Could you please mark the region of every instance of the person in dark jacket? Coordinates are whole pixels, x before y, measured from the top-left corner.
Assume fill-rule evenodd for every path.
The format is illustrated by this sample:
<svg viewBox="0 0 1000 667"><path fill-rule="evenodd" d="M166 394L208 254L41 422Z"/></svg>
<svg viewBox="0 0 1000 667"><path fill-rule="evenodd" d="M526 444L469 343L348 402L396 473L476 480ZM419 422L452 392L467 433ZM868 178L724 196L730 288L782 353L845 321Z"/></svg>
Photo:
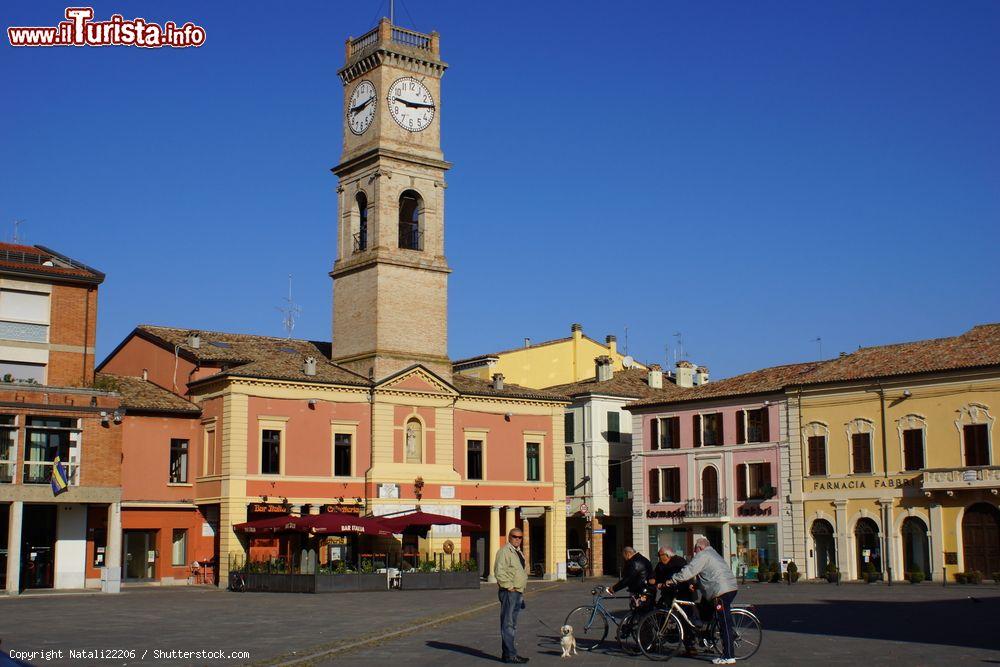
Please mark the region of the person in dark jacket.
<svg viewBox="0 0 1000 667"><path fill-rule="evenodd" d="M685 582L676 586L662 586L687 565L687 561L671 549L667 547L661 547L658 552L658 562L653 569L653 578L649 580L649 584L655 584L661 591L659 604L664 608L669 608L675 598L685 601L697 602L697 590L694 581ZM695 634L687 631L684 636L685 652L688 657L698 656L695 647ZM703 625L698 608L685 606L684 611L696 629L700 629Z"/></svg>
<svg viewBox="0 0 1000 667"><path fill-rule="evenodd" d="M621 579L611 587L606 589L608 594L612 595L625 588L633 595L641 594L652 575L652 566L649 560L640 554L632 546L628 546L623 549L623 556L625 560Z"/></svg>

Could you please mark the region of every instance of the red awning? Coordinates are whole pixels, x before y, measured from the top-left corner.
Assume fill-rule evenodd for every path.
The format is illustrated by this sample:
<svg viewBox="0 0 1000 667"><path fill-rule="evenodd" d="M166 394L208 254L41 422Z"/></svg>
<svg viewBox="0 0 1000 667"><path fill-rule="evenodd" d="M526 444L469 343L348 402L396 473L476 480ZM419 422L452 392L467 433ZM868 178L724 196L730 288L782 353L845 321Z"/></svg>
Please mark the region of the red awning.
<svg viewBox="0 0 1000 667"><path fill-rule="evenodd" d="M444 515L428 513L420 511L408 514L381 519L382 524L391 529L392 533L401 533L407 530L427 531L432 525L457 525L470 528L480 528L477 524L457 518Z"/></svg>
<svg viewBox="0 0 1000 667"><path fill-rule="evenodd" d="M288 515L284 515L242 523L234 526L234 531L255 534L269 534L286 531L294 528L295 522L301 518Z"/></svg>
<svg viewBox="0 0 1000 667"><path fill-rule="evenodd" d="M393 532L376 518L339 513L323 513L304 517L297 523L300 530L307 530L313 534L336 535L361 534L374 535L389 535Z"/></svg>

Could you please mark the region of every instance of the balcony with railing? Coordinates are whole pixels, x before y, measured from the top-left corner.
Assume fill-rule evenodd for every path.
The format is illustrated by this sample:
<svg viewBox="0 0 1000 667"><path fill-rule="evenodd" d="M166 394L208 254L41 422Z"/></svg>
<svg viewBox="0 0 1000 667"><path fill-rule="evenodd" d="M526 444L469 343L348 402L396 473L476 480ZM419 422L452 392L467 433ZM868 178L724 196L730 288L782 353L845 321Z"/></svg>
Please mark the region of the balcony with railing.
<svg viewBox="0 0 1000 667"><path fill-rule="evenodd" d="M972 467L964 467L933 469L923 470L921 489L926 492L937 491L952 491L966 489L1000 489L1000 466L974 466Z"/></svg>
<svg viewBox="0 0 1000 667"><path fill-rule="evenodd" d="M54 465L54 461L25 461L23 465L23 471L22 484L49 484L51 480ZM79 464L74 461L65 462L61 460L61 464L66 472L67 480L70 486L77 486L79 478Z"/></svg>
<svg viewBox="0 0 1000 667"><path fill-rule="evenodd" d="M366 250L368 246L368 240L367 231L361 231L353 234L353 252L356 253Z"/></svg>
<svg viewBox="0 0 1000 667"><path fill-rule="evenodd" d="M688 499L685 504L685 516L689 518L718 518L726 515L727 511L727 498L720 498L711 497L707 498Z"/></svg>
<svg viewBox="0 0 1000 667"><path fill-rule="evenodd" d="M434 32L426 34L410 30L393 25L388 18L383 18L376 27L358 38L351 38L347 40L346 56L348 60L367 55L380 46L393 46L425 52L429 56L437 57L439 53L438 33Z"/></svg>

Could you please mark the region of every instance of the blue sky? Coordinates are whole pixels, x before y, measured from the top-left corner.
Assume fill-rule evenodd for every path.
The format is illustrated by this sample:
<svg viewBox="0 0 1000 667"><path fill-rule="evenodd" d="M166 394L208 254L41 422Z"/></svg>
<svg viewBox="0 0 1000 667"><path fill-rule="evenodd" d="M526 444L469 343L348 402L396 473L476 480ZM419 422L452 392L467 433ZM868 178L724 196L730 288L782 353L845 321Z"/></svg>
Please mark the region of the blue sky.
<svg viewBox="0 0 1000 667"><path fill-rule="evenodd" d="M424 31L439 30L447 70L441 100L444 155L456 165L448 175L446 241L450 265L450 353L453 359L562 336L578 321L595 339L614 332L635 357L660 362L680 331L687 356L710 367L716 379L763 366L816 358L820 336L825 357L866 345L958 334L977 323L1000 320L1000 123L1000 2L935 2L461 2L397 0L397 23ZM344 39L369 29L388 4L380 1L269 3L141 2L94 2L99 20L113 13L204 25L208 41L200 49L68 48L0 49L4 98L0 108L0 237L9 238L12 219L23 219L26 242L51 246L107 272L100 298L98 357L103 358L138 322L282 336L280 307L291 272L301 313L295 336L329 339L336 203L332 173L341 149L342 92L335 72L343 63ZM3 25L56 25L66 3L4 2Z"/></svg>

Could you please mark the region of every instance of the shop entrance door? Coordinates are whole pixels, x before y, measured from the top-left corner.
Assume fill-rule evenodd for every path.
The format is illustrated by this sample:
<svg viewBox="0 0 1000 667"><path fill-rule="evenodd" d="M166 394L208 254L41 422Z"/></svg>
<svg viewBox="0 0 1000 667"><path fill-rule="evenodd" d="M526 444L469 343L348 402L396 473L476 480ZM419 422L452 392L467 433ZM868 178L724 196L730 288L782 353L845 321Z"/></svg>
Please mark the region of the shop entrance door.
<svg viewBox="0 0 1000 667"><path fill-rule="evenodd" d="M878 573L882 571L878 526L869 518L858 519L855 530L857 578L863 578L866 571L873 571Z"/></svg>
<svg viewBox="0 0 1000 667"><path fill-rule="evenodd" d="M57 505L25 505L23 514L22 533L22 579L24 587L29 589L50 588L54 587L54 550L56 538Z"/></svg>
<svg viewBox="0 0 1000 667"><path fill-rule="evenodd" d="M155 576L155 570L157 554L156 550L155 531L133 531L123 531L123 579L132 581L153 580Z"/></svg>
<svg viewBox="0 0 1000 667"><path fill-rule="evenodd" d="M814 542L815 549L816 569L815 575L820 578L826 576L829 565L836 565L834 539L832 526L825 520L819 519L813 522L811 532Z"/></svg>
<svg viewBox="0 0 1000 667"><path fill-rule="evenodd" d="M962 522L964 566L965 572L976 571L988 576L1000 570L1000 511L986 503L978 503L966 509Z"/></svg>

